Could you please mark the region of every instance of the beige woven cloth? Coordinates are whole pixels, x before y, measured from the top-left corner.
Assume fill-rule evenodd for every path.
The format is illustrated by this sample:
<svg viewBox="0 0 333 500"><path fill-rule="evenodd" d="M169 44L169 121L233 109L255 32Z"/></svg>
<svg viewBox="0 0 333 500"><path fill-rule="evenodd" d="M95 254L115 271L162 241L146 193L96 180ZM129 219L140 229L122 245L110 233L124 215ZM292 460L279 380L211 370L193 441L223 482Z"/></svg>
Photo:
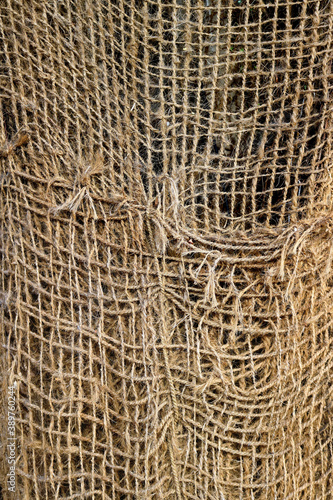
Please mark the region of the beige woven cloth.
<svg viewBox="0 0 333 500"><path fill-rule="evenodd" d="M333 373L332 204L333 0L0 0L0 105L1 363L2 385L1 479L3 499L222 500L327 500L333 497ZM15 494L8 489L8 388L15 384Z"/></svg>

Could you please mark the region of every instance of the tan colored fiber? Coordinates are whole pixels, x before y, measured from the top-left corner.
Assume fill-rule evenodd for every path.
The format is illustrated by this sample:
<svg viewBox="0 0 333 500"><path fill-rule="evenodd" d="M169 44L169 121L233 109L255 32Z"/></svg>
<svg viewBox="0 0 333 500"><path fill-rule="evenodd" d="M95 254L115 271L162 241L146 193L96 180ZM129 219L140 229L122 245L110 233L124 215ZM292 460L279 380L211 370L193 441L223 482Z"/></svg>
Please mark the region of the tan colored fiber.
<svg viewBox="0 0 333 500"><path fill-rule="evenodd" d="M0 478L3 499L72 500L76 499L115 500L330 500L333 494L333 206L332 202L333 122L333 0L0 0L0 205L1 419ZM16 493L7 489L8 388L16 380Z"/></svg>

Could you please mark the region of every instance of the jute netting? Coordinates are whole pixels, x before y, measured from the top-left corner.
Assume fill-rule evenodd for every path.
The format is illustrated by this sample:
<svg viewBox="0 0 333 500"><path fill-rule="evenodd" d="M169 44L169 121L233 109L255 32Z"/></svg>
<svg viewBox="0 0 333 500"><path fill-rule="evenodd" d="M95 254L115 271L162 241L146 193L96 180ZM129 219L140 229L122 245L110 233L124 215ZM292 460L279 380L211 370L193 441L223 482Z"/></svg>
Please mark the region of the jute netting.
<svg viewBox="0 0 333 500"><path fill-rule="evenodd" d="M333 148L333 0L0 0L0 117L1 393L1 450L0 473L3 499L219 500L316 500L333 498L333 204L332 192ZM15 493L10 488L8 402L15 396Z"/></svg>

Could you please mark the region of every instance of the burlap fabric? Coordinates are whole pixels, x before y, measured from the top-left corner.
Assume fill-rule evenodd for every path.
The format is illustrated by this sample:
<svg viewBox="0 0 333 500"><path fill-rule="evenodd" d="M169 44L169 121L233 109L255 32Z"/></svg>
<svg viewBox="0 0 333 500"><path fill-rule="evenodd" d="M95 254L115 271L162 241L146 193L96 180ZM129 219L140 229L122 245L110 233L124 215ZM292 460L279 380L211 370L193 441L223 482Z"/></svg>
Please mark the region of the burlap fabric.
<svg viewBox="0 0 333 500"><path fill-rule="evenodd" d="M2 371L1 470L3 498L31 499L194 500L333 499L333 441L332 160L332 80L333 0L0 0L1 273L1 365ZM7 490L7 389L16 381L16 493Z"/></svg>

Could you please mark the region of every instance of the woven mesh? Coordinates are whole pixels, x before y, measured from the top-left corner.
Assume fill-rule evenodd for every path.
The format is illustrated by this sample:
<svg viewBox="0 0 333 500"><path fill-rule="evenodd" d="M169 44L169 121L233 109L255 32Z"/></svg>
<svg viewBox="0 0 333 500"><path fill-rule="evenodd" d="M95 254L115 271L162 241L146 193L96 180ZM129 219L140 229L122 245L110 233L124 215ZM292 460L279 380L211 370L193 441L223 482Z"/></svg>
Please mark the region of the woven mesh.
<svg viewBox="0 0 333 500"><path fill-rule="evenodd" d="M333 483L332 188L333 0L0 0L0 125L1 319L2 421L1 473L3 498L148 500L153 499L267 500L332 499ZM7 491L7 386L17 382L16 403L16 494Z"/></svg>

